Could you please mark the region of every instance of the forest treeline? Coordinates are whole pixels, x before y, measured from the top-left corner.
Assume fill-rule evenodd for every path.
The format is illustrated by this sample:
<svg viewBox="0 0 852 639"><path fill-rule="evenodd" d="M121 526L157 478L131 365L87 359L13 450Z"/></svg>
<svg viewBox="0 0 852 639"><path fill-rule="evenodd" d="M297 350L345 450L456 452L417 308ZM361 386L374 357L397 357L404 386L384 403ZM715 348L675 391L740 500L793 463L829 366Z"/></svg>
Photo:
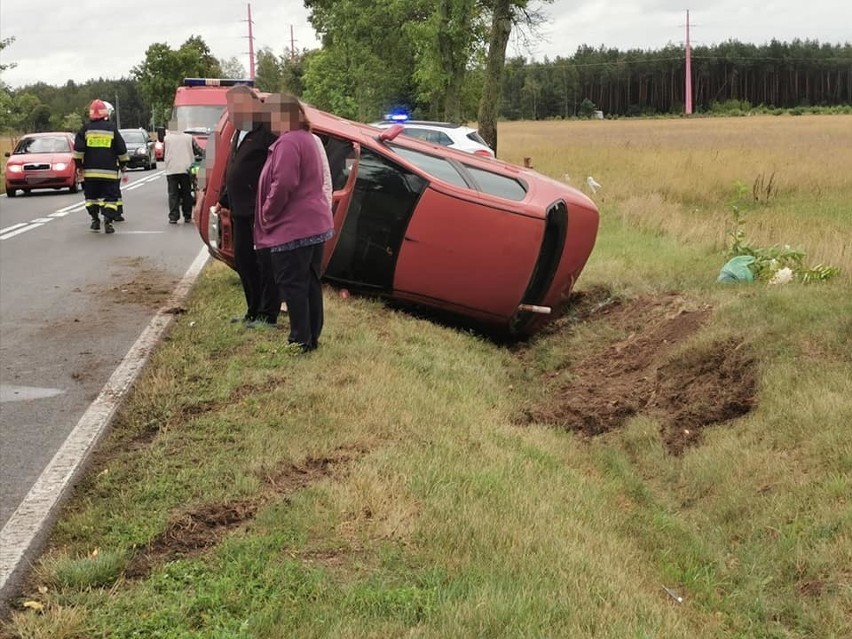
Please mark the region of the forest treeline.
<svg viewBox="0 0 852 639"><path fill-rule="evenodd" d="M542 119L584 115L589 103L606 114L628 116L683 112L685 99L685 55L682 47L671 45L659 50L622 50L581 46L572 57L530 63L521 57L507 60L503 83L502 117L509 119ZM852 44L836 45L797 40L789 43L774 41L767 44L757 45L731 41L716 45L693 47L692 55L693 109L698 112L712 110L715 105L733 101L751 105L787 109L798 107L852 105Z"/></svg>

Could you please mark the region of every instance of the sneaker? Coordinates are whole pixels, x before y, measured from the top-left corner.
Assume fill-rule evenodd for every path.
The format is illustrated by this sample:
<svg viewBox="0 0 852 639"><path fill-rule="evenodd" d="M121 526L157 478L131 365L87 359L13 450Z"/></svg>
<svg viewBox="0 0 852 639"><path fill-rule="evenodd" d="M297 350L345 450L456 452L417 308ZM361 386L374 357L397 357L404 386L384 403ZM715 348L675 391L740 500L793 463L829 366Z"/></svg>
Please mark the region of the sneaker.
<svg viewBox="0 0 852 639"><path fill-rule="evenodd" d="M177 224L177 219L175 219L169 218L169 224Z"/></svg>
<svg viewBox="0 0 852 639"><path fill-rule="evenodd" d="M192 223L193 221L191 217L185 217L184 220L185 223Z"/></svg>
<svg viewBox="0 0 852 639"><path fill-rule="evenodd" d="M90 229L93 231L100 231L100 220L96 218L93 218L90 225Z"/></svg>
<svg viewBox="0 0 852 639"><path fill-rule="evenodd" d="M104 228L105 234L111 234L115 232L113 225L113 221L111 220L105 220L104 223Z"/></svg>

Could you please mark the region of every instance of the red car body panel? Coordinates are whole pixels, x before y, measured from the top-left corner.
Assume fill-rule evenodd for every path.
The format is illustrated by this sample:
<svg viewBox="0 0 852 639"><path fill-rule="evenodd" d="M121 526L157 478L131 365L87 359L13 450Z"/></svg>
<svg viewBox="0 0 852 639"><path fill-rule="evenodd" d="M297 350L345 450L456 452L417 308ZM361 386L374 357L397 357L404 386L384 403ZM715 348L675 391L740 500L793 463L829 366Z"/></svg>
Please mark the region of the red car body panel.
<svg viewBox="0 0 852 639"><path fill-rule="evenodd" d="M75 185L76 177L76 170L72 155L73 151L74 137L68 132L50 132L28 134L22 137L22 140L30 138L47 138L62 137L68 141L68 151L58 152L28 153L12 153L8 159L4 175L7 190L24 190L70 188ZM21 170L14 170L13 167L21 167ZM57 168L57 164L65 165L61 168Z"/></svg>
<svg viewBox="0 0 852 639"><path fill-rule="evenodd" d="M335 181L333 208L336 236L325 245L324 278L332 284L417 304L468 318L490 329L517 335L531 335L560 313L592 250L597 236L599 214L594 202L577 190L527 169L401 136L389 141L379 140L380 130L307 107L306 111L314 132L324 140ZM233 129L224 115L210 138L195 214L201 236L215 257L233 266L233 240L229 211L210 214L221 190ZM444 160L456 168L467 183L455 178L448 181L414 162L425 158L432 161ZM515 187L511 197L496 192L474 178L483 174ZM529 307L551 307L550 315Z"/></svg>

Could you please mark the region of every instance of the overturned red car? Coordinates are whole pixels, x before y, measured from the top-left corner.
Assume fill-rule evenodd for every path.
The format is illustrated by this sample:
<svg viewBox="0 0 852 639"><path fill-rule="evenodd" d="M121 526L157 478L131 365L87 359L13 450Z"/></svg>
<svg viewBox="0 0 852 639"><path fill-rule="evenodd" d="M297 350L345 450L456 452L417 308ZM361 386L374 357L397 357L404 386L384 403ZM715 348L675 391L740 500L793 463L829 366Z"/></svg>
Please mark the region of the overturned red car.
<svg viewBox="0 0 852 639"><path fill-rule="evenodd" d="M595 244L600 215L594 203L579 191L527 169L401 136L401 125L382 130L305 107L313 130L323 141L333 177L335 237L325 245L324 278L329 283L355 291L419 305L471 320L490 331L518 336L531 335L560 313ZM233 129L224 115L208 141L194 217L202 238L213 256L233 266L232 228L228 210L212 211L221 190Z"/></svg>

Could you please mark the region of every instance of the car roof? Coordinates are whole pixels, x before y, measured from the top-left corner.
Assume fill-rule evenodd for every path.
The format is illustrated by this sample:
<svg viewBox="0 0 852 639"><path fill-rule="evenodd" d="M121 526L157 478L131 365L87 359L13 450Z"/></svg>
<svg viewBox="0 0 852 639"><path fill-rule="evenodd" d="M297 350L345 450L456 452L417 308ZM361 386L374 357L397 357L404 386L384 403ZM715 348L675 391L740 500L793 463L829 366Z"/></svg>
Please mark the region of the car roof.
<svg viewBox="0 0 852 639"><path fill-rule="evenodd" d="M411 126L424 127L431 127L437 129L448 129L452 130L459 129L463 130L470 128L465 125L454 123L417 120L407 120L403 121L387 120L388 119L374 122L373 126L380 125L386 125L399 124L405 127Z"/></svg>
<svg viewBox="0 0 852 639"><path fill-rule="evenodd" d="M41 137L62 136L71 136L72 134L66 131L56 131L52 132L37 132L27 133L21 136L21 138Z"/></svg>

